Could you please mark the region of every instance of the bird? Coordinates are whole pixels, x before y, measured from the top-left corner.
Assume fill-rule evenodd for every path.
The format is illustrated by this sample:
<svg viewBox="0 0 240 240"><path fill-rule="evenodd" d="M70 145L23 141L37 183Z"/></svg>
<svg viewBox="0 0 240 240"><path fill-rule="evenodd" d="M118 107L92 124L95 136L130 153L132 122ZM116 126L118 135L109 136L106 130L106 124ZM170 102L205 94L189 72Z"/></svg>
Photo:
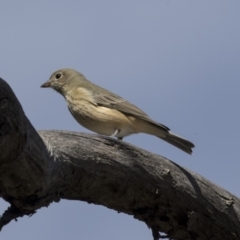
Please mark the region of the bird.
<svg viewBox="0 0 240 240"><path fill-rule="evenodd" d="M91 82L81 73L73 69L66 68L55 71L51 76L48 81L41 85L42 88L51 88L61 94L65 99L69 110L72 115L79 124L88 129L99 134L114 137L121 141L123 138L132 134L143 133L155 136L165 141L191 155L193 147L195 147L193 143L175 134L166 126L153 120L144 112L140 109L123 98Z"/></svg>

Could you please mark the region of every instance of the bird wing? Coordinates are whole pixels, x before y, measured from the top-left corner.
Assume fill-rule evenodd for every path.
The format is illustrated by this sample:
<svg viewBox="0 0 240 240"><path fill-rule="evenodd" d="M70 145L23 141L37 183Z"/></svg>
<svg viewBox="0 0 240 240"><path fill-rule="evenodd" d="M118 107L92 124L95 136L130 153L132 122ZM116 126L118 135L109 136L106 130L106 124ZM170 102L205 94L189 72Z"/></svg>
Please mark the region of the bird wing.
<svg viewBox="0 0 240 240"><path fill-rule="evenodd" d="M168 132L170 129L164 125L163 125L152 120L147 114L137 107L126 100L115 94L111 92L104 89L106 91L101 91L101 93L96 93L95 91L94 97L95 103L96 103L101 106L118 110L119 111L126 114L138 117L148 122L153 125L154 125L163 130Z"/></svg>

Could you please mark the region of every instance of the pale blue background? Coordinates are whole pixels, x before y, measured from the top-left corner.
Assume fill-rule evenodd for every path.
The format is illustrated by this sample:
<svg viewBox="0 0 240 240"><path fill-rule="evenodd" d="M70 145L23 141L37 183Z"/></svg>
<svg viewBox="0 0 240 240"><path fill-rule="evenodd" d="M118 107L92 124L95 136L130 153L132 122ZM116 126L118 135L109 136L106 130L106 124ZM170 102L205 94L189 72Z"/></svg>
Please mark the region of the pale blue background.
<svg viewBox="0 0 240 240"><path fill-rule="evenodd" d="M81 71L87 78L127 99L141 108L154 119L168 126L176 133L194 142L196 146L192 157L154 137L141 134L126 138L125 141L166 157L185 167L198 173L236 195L240 195L239 181L240 157L239 132L240 112L239 108L240 98L240 1L212 0L191 1L155 0L125 0L117 1L107 0L29 1L25 0L19 1L1 0L0 13L0 76L10 84L20 101L26 114L36 129L59 129L77 131L88 131L76 123L68 111L63 97L50 89L41 89L40 85L45 82L53 71L63 67L70 67ZM74 201L60 201L40 210L30 218L25 217L9 224L0 234L0 239L9 240L52 240L79 239L148 240L152 239L151 234L146 225L128 216L102 207ZM6 209L7 205L2 199L0 203L1 213Z"/></svg>

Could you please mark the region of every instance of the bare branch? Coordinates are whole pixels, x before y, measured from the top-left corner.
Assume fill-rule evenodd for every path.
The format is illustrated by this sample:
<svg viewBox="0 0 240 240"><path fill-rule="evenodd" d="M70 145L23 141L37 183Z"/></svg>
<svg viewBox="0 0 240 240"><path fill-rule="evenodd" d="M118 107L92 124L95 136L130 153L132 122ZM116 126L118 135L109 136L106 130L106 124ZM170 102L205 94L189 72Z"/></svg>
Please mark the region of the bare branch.
<svg viewBox="0 0 240 240"><path fill-rule="evenodd" d="M41 131L37 133L25 115L18 101L8 85L0 79L0 196L10 203L11 207L3 215L0 219L0 227L21 216L30 214L54 201L59 201L63 199L79 200L105 206L111 209L131 215L135 218L146 223L152 229L153 239L165 238L158 233L163 231L170 239L240 239L240 200L232 194L210 182L197 174L183 168L171 161L126 143L103 136L62 131Z"/></svg>

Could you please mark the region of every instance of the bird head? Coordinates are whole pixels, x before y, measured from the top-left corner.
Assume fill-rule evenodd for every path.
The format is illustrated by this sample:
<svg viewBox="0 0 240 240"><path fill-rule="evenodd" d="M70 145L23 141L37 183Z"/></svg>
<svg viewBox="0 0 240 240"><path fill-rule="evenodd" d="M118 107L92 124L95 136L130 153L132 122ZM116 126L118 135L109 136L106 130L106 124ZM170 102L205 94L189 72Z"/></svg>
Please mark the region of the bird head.
<svg viewBox="0 0 240 240"><path fill-rule="evenodd" d="M82 83L86 81L85 77L80 73L72 69L62 69L55 71L50 77L50 78L48 81L41 85L42 88L47 88L49 87L55 90L61 94L64 95L69 91L76 87L81 86Z"/></svg>

